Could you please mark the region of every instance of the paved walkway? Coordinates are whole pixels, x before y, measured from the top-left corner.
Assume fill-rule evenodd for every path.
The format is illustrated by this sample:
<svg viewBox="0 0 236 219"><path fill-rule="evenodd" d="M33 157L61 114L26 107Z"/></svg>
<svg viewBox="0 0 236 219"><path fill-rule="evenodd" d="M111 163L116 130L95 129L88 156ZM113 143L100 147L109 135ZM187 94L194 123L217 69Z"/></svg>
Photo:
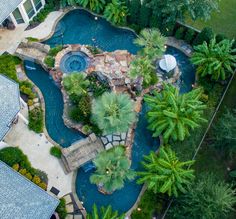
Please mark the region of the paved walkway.
<svg viewBox="0 0 236 219"><path fill-rule="evenodd" d="M37 134L34 132L29 130L26 124L24 124L23 120L19 118L18 123L12 127L12 129L5 138L5 142L9 145L14 146L19 146L22 150L28 157L33 167L41 170L47 173L49 181L48 184L48 189L50 190L52 186L53 186L60 190L59 197L61 197L66 194L70 193L72 190L72 173L66 175L63 170L61 165L58 159L49 154L50 149L52 145L46 138L44 134Z"/></svg>
<svg viewBox="0 0 236 219"><path fill-rule="evenodd" d="M27 37L32 37L40 39L43 39L49 36L50 35L55 23L64 13L65 12L59 11L53 11L55 12L51 12L47 17L44 22L41 23L41 24L34 28L30 30L24 32L23 36L26 38Z"/></svg>

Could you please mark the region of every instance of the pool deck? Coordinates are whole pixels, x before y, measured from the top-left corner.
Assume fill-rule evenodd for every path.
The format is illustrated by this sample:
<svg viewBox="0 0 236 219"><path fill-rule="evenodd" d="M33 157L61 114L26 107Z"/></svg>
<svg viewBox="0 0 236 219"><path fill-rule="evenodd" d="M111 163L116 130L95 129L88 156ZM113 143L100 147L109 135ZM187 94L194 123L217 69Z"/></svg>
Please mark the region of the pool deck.
<svg viewBox="0 0 236 219"><path fill-rule="evenodd" d="M29 160L34 168L37 168L47 173L48 177L48 190L50 190L52 186L56 187L60 192L58 196L61 197L67 194L72 192L72 178L73 174L65 174L61 164L58 158L53 157L50 153L50 149L53 145L48 141L45 134L38 134L34 132L29 130L27 125L23 121L20 117L18 123L13 126L11 130L6 137L5 140L6 143L11 146L18 146L28 156Z"/></svg>

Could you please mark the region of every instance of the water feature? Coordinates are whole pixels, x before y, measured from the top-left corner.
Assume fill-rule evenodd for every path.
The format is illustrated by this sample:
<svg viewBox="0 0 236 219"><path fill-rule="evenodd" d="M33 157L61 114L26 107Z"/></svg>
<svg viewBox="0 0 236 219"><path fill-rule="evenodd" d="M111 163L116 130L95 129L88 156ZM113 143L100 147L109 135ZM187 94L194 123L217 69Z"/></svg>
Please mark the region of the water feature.
<svg viewBox="0 0 236 219"><path fill-rule="evenodd" d="M139 50L132 42L136 35L133 32L113 27L103 19L94 20L94 16L85 11L75 10L66 15L58 24L56 28L56 32L50 39L45 42L51 45L61 44L59 43L84 44L95 45L104 50L111 51L118 49L125 49L134 54ZM62 119L63 107L62 95L59 89L54 83L47 72L46 72L39 66L29 61L24 64L30 67L26 69L27 76L40 88L44 96L46 108L46 126L49 134L53 139L64 147L69 146L72 142L85 137L72 129L67 128L64 124ZM89 178L93 170L86 172L79 168L76 181L76 191L80 200L84 202L84 207L90 212L94 202L99 206L111 204L114 209L124 212L128 210L135 202L141 190L142 186L136 185L135 181L130 182L126 182L124 189L116 191L111 195L103 195L98 192L95 185L90 184ZM132 151L132 164L131 168L135 170L141 170L140 162L145 154L147 154L152 150L156 150L159 144L158 140L152 138L150 133L146 128L146 123L145 115L146 107L144 105L140 114L138 123L135 132L135 136ZM184 54L176 49L169 47L166 53L174 55L182 73L182 78L179 84L182 93L191 90L191 85L194 81L194 69Z"/></svg>
<svg viewBox="0 0 236 219"><path fill-rule="evenodd" d="M71 51L73 52L69 52L62 57L60 64L60 68L64 74L65 73L68 74L74 72L79 72L83 71L88 68L89 62L89 58L85 53L78 51Z"/></svg>

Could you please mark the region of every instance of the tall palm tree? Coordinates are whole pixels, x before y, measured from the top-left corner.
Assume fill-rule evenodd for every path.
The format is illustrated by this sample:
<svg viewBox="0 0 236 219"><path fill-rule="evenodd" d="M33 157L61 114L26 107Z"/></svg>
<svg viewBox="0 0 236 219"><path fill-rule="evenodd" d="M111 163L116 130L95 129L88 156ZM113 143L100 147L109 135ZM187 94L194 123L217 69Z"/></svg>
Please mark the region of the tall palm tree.
<svg viewBox="0 0 236 219"><path fill-rule="evenodd" d="M144 80L145 83L148 84L151 82L152 78L152 74L156 74L155 70L155 66L153 65L151 60L147 58L143 57L138 57L131 62L131 64L129 74L131 78L137 78L138 76L142 76Z"/></svg>
<svg viewBox="0 0 236 219"><path fill-rule="evenodd" d="M166 142L171 138L176 141L177 140L183 141L186 136L189 136L189 130L198 127L200 122L205 122L206 120L202 118L203 111L206 106L199 100L202 94L202 89L198 88L193 90L190 92L180 95L179 93L179 89L173 86L168 84L163 84L163 90L159 93L154 90L154 96L147 95L144 98L148 105L150 109L147 114L149 124L148 128L153 131L153 137L157 137L162 134L165 142Z"/></svg>
<svg viewBox="0 0 236 219"><path fill-rule="evenodd" d="M124 24L126 22L126 18L128 14L128 10L125 4L122 0L112 0L112 2L110 3L105 7L104 16L107 20L114 24Z"/></svg>
<svg viewBox="0 0 236 219"><path fill-rule="evenodd" d="M234 42L234 40L230 40L226 39L221 41L222 42L216 43L216 39L212 39L209 44L209 45L205 42L201 45L194 47L195 52L193 54L191 60L197 67L197 74L202 77L204 77L208 75L214 80L216 80L220 79L224 80L231 74L232 74L235 69L236 65L236 54L235 56L236 49L232 49L232 46Z"/></svg>
<svg viewBox="0 0 236 219"><path fill-rule="evenodd" d="M73 73L68 75L64 77L62 83L65 89L69 95L74 95L79 96L87 94L87 89L89 85L89 81L86 78L86 74L81 72L75 72Z"/></svg>
<svg viewBox="0 0 236 219"><path fill-rule="evenodd" d="M161 146L158 155L152 152L147 156L144 157L145 161L144 160L143 165L146 170L137 174L141 177L137 181L139 184L146 183L148 188L149 189L155 192L166 193L170 196L174 195L177 197L179 192L185 193L187 188L191 183L194 177L194 171L187 168L195 162L193 161L180 162L175 153L168 147Z"/></svg>
<svg viewBox="0 0 236 219"><path fill-rule="evenodd" d="M95 159L93 162L94 163L96 167L96 171L92 174L90 178L90 182L97 185L102 187L106 192L111 193L115 190L120 189L124 186L124 181L127 180L125 179L130 180L134 179L135 175L134 171L130 169L130 162L126 155L125 156L125 151L124 147L120 146L111 149L110 150L101 152Z"/></svg>
<svg viewBox="0 0 236 219"><path fill-rule="evenodd" d="M163 54L165 52L166 48L165 43L166 45L166 39L165 37L161 35L160 31L158 29L152 28L154 29L144 29L140 32L139 37L134 40L134 43L141 47L140 54L146 56L147 56L152 60L158 58L160 58Z"/></svg>
<svg viewBox="0 0 236 219"><path fill-rule="evenodd" d="M92 212L87 214L86 219L123 219L125 218L125 214L123 214L119 215L118 211L113 211L111 205L110 205L106 207L101 207L99 212L97 208L97 207L94 203Z"/></svg>
<svg viewBox="0 0 236 219"><path fill-rule="evenodd" d="M103 11L104 7L106 3L106 1L104 0L71 0L73 1L77 1L75 2L81 5L86 8L87 7L89 7L89 9L98 13L102 11Z"/></svg>
<svg viewBox="0 0 236 219"><path fill-rule="evenodd" d="M133 104L131 100L128 95L124 94L109 93L107 92L97 99L93 101L92 108L92 118L93 120L103 132L104 134L108 134L120 132L126 132L131 124L135 121L135 114L133 110Z"/></svg>

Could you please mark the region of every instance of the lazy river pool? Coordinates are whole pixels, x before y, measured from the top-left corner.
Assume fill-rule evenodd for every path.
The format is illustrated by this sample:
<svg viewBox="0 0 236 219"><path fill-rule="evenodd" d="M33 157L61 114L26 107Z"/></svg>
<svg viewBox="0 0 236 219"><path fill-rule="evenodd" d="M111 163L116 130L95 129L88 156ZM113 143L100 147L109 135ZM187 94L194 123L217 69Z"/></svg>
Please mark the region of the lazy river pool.
<svg viewBox="0 0 236 219"><path fill-rule="evenodd" d="M134 54L140 49L133 44L133 40L136 36L132 31L116 28L102 18L95 20L93 15L83 10L73 10L65 15L57 25L54 34L45 43L55 46L57 44L86 44L96 46L107 51L113 51L117 49L125 49ZM65 126L62 119L63 109L63 101L61 92L47 72L40 66L30 61L25 61L26 73L29 78L38 86L44 96L45 102L46 113L45 117L47 130L51 138L63 147L68 147L74 142L85 137L80 133ZM76 191L79 198L85 204L83 204L87 211L91 211L93 203L96 203L99 207L105 205L111 204L114 210L118 210L124 212L130 209L137 199L142 187L141 185L137 185L134 181L130 182L126 182L124 188L115 192L111 195L104 195L99 193L95 185L90 184L89 178L93 171L92 170L86 173L80 168L77 173L76 184ZM139 119L135 133L134 141L132 151L132 164L131 168L137 171L141 169L140 162L144 155L149 154L151 150L156 150L159 145L159 140L151 138L151 133L146 129L147 123L145 116L146 107L144 104L139 115ZM191 86L194 82L194 74L195 70L189 61L187 56L175 48L169 47L166 52L175 56L181 72L182 72L182 82L179 84L181 92L187 92L191 90Z"/></svg>

